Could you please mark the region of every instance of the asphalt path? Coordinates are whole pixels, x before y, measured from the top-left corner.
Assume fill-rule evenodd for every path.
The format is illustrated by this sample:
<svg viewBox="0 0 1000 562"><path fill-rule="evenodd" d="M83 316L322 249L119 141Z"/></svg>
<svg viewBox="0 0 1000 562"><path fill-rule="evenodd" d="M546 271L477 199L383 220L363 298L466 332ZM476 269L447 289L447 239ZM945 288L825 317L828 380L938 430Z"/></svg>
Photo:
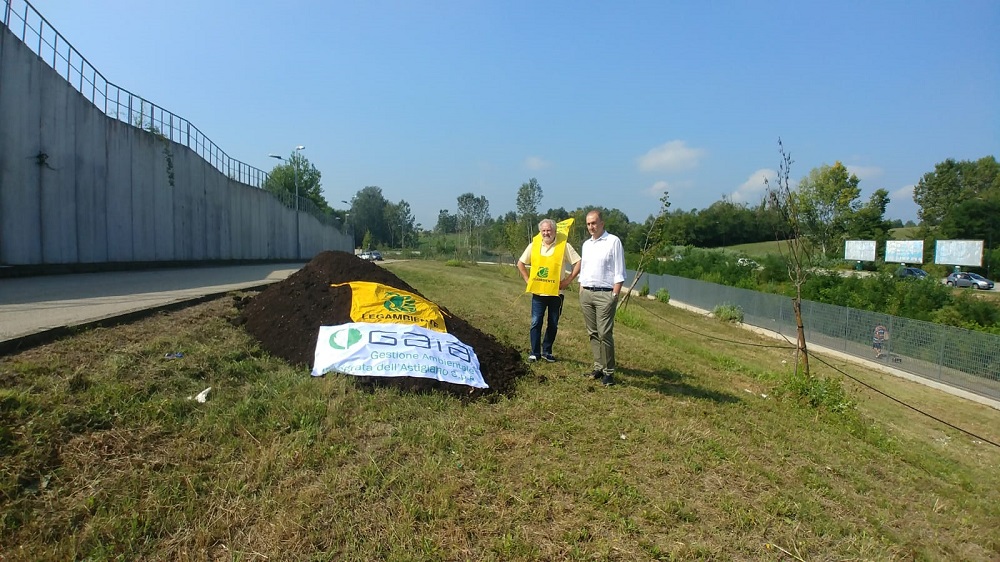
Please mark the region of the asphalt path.
<svg viewBox="0 0 1000 562"><path fill-rule="evenodd" d="M112 318L127 318L134 315L177 306L182 303L214 297L231 291L261 287L283 280L302 267L302 263L275 264L143 270L23 277L0 278L0 355L46 337L53 337L70 329L97 324Z"/></svg>

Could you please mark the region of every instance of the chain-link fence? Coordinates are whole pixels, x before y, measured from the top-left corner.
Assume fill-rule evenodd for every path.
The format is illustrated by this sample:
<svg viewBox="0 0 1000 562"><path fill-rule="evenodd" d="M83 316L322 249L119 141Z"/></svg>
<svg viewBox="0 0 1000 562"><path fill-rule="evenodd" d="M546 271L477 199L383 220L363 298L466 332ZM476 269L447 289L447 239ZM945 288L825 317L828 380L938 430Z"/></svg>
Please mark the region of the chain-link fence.
<svg viewBox="0 0 1000 562"><path fill-rule="evenodd" d="M865 359L884 361L892 367L934 381L994 399L1000 399L1000 336L916 320L809 301L802 301L802 314L807 342ZM674 276L644 274L636 288L648 285L650 295L662 288L668 289L671 300L709 311L719 305L728 304L739 306L744 312L744 323L784 335L794 342L798 334L791 298ZM886 328L878 359L874 350L875 328L879 326ZM626 287L631 285L636 272L627 271Z"/></svg>

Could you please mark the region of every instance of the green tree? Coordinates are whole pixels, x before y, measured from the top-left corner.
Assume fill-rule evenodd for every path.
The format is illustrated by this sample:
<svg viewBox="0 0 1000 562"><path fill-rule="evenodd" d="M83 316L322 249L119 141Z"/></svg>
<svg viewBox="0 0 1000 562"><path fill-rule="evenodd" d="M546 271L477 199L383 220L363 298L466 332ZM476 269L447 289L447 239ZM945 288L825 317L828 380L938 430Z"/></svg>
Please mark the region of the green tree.
<svg viewBox="0 0 1000 562"><path fill-rule="evenodd" d="M978 198L991 198L1000 196L1000 166L994 156L988 156L975 161L957 161L949 159L935 165L935 170L924 175L914 188L914 200L919 207L918 216L927 226L936 226L942 223L954 207L966 201Z"/></svg>
<svg viewBox="0 0 1000 562"><path fill-rule="evenodd" d="M550 218L558 223L570 217L570 213L563 207L553 209L553 208L548 209L541 218Z"/></svg>
<svg viewBox="0 0 1000 562"><path fill-rule="evenodd" d="M663 239L673 245L685 246L694 243L693 236L696 229L696 225L698 221L698 217L694 211L689 211L677 210L670 213L665 217Z"/></svg>
<svg viewBox="0 0 1000 562"><path fill-rule="evenodd" d="M390 234L388 224L385 218L385 208L389 203L382 194L381 188L377 186L367 186L358 192L352 199L350 219L354 229L356 245L362 243L365 235L370 233L371 237L367 243L376 245L389 243ZM366 249L370 246L364 245L360 246Z"/></svg>
<svg viewBox="0 0 1000 562"><path fill-rule="evenodd" d="M581 243L591 236L586 227L586 214L593 210L597 210L601 212L605 225L605 230L619 237L624 242L628 239L633 226L625 213L618 209L609 209L598 206L582 206L569 213L569 218L573 217L574 223L570 230L569 237L570 242L576 244ZM636 225L635 228L641 228L642 225Z"/></svg>
<svg viewBox="0 0 1000 562"><path fill-rule="evenodd" d="M477 242L481 241L481 233L478 229L484 225L489 217L489 203L485 196L476 196L470 192L461 195L457 198L458 208L458 222L462 231L466 236L469 252L471 258L474 238ZM478 249L481 253L481 242Z"/></svg>
<svg viewBox="0 0 1000 562"><path fill-rule="evenodd" d="M524 238L523 232L515 218L515 220L503 222L504 248L511 254L512 258L515 262L520 256L527 244Z"/></svg>
<svg viewBox="0 0 1000 562"><path fill-rule="evenodd" d="M825 165L812 170L807 177L802 179L794 195L798 214L797 220L803 235L808 239L825 255L831 255L839 246L847 229L847 225L859 207L860 189L858 185L860 180L854 175L849 173L846 167L838 161L832 166Z"/></svg>
<svg viewBox="0 0 1000 562"><path fill-rule="evenodd" d="M436 233L443 234L457 233L459 230L458 219L457 215L449 213L449 211L445 209L441 209L439 212L438 219L434 230Z"/></svg>
<svg viewBox="0 0 1000 562"><path fill-rule="evenodd" d="M330 213L332 209L322 194L321 179L321 174L309 160L298 151L293 151L291 155L273 168L262 185L263 189L277 195L294 206L294 196L296 192L296 177L298 184L298 192L300 197L312 202L321 212Z"/></svg>
<svg viewBox="0 0 1000 562"><path fill-rule="evenodd" d="M846 222L846 235L853 239L875 239L880 245L884 243L893 224L884 218L885 211L890 200L888 191L884 189L878 189L872 195L867 203L859 208Z"/></svg>
<svg viewBox="0 0 1000 562"><path fill-rule="evenodd" d="M985 249L996 247L1000 242L1000 223L997 219L1000 215L1000 193L995 196L990 196L965 200L952 207L940 224L937 239L962 239L983 240Z"/></svg>
<svg viewBox="0 0 1000 562"><path fill-rule="evenodd" d="M536 178L532 178L527 182L522 184L518 191L516 202L517 213L523 225L526 225L528 236L531 237L534 231L533 226L537 219L537 208L542 198L543 194L542 189Z"/></svg>
<svg viewBox="0 0 1000 562"><path fill-rule="evenodd" d="M402 199L399 203L387 203L383 212L385 220L389 233L389 243L390 247L394 247L398 244L405 249L408 241L412 244L415 240L414 231L414 220L409 203Z"/></svg>

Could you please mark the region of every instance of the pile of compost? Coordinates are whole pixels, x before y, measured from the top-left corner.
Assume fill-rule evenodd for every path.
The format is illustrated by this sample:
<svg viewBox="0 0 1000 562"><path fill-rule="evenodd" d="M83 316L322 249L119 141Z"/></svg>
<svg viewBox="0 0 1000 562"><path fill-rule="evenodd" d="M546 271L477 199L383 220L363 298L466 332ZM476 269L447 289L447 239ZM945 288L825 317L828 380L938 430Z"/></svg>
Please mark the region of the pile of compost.
<svg viewBox="0 0 1000 562"><path fill-rule="evenodd" d="M304 267L281 282L273 284L257 295L243 302L238 320L266 351L295 365L312 366L320 326L350 323L352 293L349 286L333 287L329 285L357 281L376 282L423 296L420 292L380 266L345 252L327 251L319 254ZM509 394L513 392L516 379L527 374L527 367L517 350L500 342L493 336L483 332L439 305L444 315L447 332L473 348L479 360L482 374L489 389L475 389L468 386L415 377L355 377L364 385L392 386L408 391L444 390L467 398L491 394ZM342 376L331 372L328 376Z"/></svg>

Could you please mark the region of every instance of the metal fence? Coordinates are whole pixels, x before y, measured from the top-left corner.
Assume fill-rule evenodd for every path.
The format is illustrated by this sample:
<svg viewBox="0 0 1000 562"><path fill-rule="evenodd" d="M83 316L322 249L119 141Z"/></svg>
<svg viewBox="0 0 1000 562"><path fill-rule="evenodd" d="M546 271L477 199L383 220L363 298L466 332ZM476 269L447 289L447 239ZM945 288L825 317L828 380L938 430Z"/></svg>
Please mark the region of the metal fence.
<svg viewBox="0 0 1000 562"><path fill-rule="evenodd" d="M938 324L810 301L802 301L802 312L807 342L869 360L876 359L872 348L874 327L881 325L887 329L888 337L884 343L882 360L892 367L927 379L995 399L1000 399L1000 336ZM718 305L729 304L739 306L744 312L744 323L784 335L794 342L798 334L791 299L784 296L759 292L674 276L644 274L636 288L648 285L650 295L662 288L667 289L672 299L710 312ZM635 272L627 271L626 287L631 285Z"/></svg>
<svg viewBox="0 0 1000 562"><path fill-rule="evenodd" d="M0 0L0 17L7 28L97 108L102 109L107 116L154 133L189 148L232 180L258 188L263 185L268 176L267 172L232 158L187 120L133 93L110 82L99 72L26 0Z"/></svg>

